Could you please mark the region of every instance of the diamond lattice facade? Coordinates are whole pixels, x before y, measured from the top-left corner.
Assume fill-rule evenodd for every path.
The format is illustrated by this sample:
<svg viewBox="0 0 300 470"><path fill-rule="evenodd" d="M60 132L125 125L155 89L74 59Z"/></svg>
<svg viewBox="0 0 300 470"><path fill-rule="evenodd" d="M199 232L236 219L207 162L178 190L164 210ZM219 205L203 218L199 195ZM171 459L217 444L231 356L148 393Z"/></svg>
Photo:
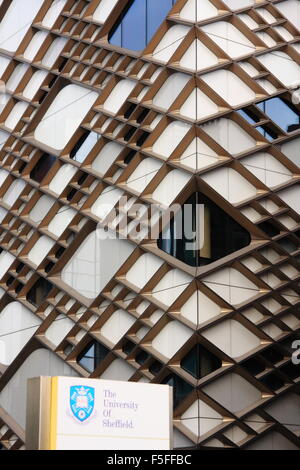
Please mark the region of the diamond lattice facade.
<svg viewBox="0 0 300 470"><path fill-rule="evenodd" d="M26 379L38 375L65 375L171 384L174 388L174 435L176 448L296 449L300 447L300 367L296 350L300 347L299 281L300 195L299 187L300 169L300 1L289 0L1 0L0 5L0 72L1 76L0 181L0 442L4 448L21 449L25 446ZM178 227L189 228L198 223L197 206L201 206L200 221L201 243L196 249L188 246L188 236L177 237ZM192 208L187 217L164 220L164 213L173 205ZM152 213L152 207L160 207L161 212Z"/></svg>

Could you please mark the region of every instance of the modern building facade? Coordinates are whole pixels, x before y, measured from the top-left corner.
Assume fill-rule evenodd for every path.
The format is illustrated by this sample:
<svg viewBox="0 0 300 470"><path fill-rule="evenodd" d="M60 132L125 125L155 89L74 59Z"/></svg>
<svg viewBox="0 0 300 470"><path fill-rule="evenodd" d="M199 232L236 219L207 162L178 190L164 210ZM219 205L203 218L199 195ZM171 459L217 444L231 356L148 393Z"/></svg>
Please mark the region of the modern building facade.
<svg viewBox="0 0 300 470"><path fill-rule="evenodd" d="M300 192L300 1L292 0L4 0L0 4L0 72L1 76L0 169L0 444L9 450L25 448L26 380L39 375L61 375L170 384L174 387L174 436L176 448L300 449L300 353L300 288L299 284Z"/></svg>

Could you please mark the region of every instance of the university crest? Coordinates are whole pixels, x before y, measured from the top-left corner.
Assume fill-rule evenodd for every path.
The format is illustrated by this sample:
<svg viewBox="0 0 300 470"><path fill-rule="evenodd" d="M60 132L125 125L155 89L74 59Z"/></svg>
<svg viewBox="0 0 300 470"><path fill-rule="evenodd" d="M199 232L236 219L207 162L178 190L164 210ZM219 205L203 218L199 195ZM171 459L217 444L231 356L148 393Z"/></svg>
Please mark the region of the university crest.
<svg viewBox="0 0 300 470"><path fill-rule="evenodd" d="M70 404L71 410L76 419L82 422L88 419L91 415L94 409L95 393L95 389L91 387L85 386L70 386Z"/></svg>

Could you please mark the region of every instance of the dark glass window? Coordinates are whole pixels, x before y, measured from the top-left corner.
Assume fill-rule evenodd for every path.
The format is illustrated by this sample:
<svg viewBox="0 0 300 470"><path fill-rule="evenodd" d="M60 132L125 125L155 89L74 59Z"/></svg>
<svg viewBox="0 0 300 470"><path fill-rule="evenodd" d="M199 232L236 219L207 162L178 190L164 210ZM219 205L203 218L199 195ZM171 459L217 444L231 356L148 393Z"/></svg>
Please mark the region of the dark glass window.
<svg viewBox="0 0 300 470"><path fill-rule="evenodd" d="M252 108L254 107L246 107L248 108L244 108L237 111L239 114L251 124L254 124L260 121L261 119L257 112L258 111Z"/></svg>
<svg viewBox="0 0 300 470"><path fill-rule="evenodd" d="M67 196L67 200L70 201L71 201L77 192L78 191L74 188L72 189L71 189Z"/></svg>
<svg viewBox="0 0 300 470"><path fill-rule="evenodd" d="M220 368L222 364L222 361L204 348L204 347L198 344L181 360L181 367L196 378L199 379Z"/></svg>
<svg viewBox="0 0 300 470"><path fill-rule="evenodd" d="M127 354L127 355L131 353L136 345L132 342L128 340L129 341L126 341L122 347L122 351L126 354Z"/></svg>
<svg viewBox="0 0 300 470"><path fill-rule="evenodd" d="M23 268L25 265L25 264L21 262L21 263L18 264L16 268L16 272L19 273L20 273Z"/></svg>
<svg viewBox="0 0 300 470"><path fill-rule="evenodd" d="M127 120L129 118L136 108L136 105L135 104L131 104L127 109L124 114L124 116Z"/></svg>
<svg viewBox="0 0 300 470"><path fill-rule="evenodd" d="M9 276L7 280L6 281L6 285L9 286L14 282L15 278L13 276Z"/></svg>
<svg viewBox="0 0 300 470"><path fill-rule="evenodd" d="M46 273L49 273L53 267L54 265L54 263L53 262L49 262L45 267L44 269Z"/></svg>
<svg viewBox="0 0 300 470"><path fill-rule="evenodd" d="M17 294L22 290L23 286L24 288L23 284L20 283L16 286L15 291Z"/></svg>
<svg viewBox="0 0 300 470"><path fill-rule="evenodd" d="M109 36L109 42L113 45L136 51L140 51L145 48L160 25L165 19L176 0L132 0L127 7L122 13Z"/></svg>
<svg viewBox="0 0 300 470"><path fill-rule="evenodd" d="M32 304L36 306L40 305L46 298L53 286L52 284L45 279L44 278L40 278L33 286L29 291L26 296L26 299Z"/></svg>
<svg viewBox="0 0 300 470"><path fill-rule="evenodd" d="M126 134L125 133L124 139L127 143L129 141L134 134L136 130L136 128L132 127L130 127Z"/></svg>
<svg viewBox="0 0 300 470"><path fill-rule="evenodd" d="M162 363L159 362L159 361L155 361L149 366L149 370L151 374L155 375L159 373L161 371L162 367Z"/></svg>
<svg viewBox="0 0 300 470"><path fill-rule="evenodd" d="M139 138L136 143L136 145L140 147L141 146L142 146L148 137L149 135L149 133L145 132L143 132Z"/></svg>
<svg viewBox="0 0 300 470"><path fill-rule="evenodd" d="M142 123L143 121L149 113L151 111L147 109L144 109L141 113L137 118L137 123Z"/></svg>
<svg viewBox="0 0 300 470"><path fill-rule="evenodd" d="M262 356L268 361L273 364L277 364L276 363L281 361L285 357L277 350L279 349L272 347L274 348L269 348L262 352L261 355Z"/></svg>
<svg viewBox="0 0 300 470"><path fill-rule="evenodd" d="M266 221L259 224L258 225L268 236L273 237L279 234L280 232L280 231L272 222Z"/></svg>
<svg viewBox="0 0 300 470"><path fill-rule="evenodd" d="M33 169L32 170L29 177L39 183L43 180L46 175L53 165L57 158L53 156L45 153L40 158Z"/></svg>
<svg viewBox="0 0 300 470"><path fill-rule="evenodd" d="M298 247L291 239L287 238L283 238L283 239L277 241L278 244L289 253L292 253L298 249Z"/></svg>
<svg viewBox="0 0 300 470"><path fill-rule="evenodd" d="M65 251L65 248L61 247L56 251L55 256L57 259L60 258Z"/></svg>
<svg viewBox="0 0 300 470"><path fill-rule="evenodd" d="M275 130L274 126L270 125L271 124L267 124L265 125L256 127L256 130L262 134L267 140L272 141L275 139L279 138L279 134L277 130Z"/></svg>
<svg viewBox="0 0 300 470"><path fill-rule="evenodd" d="M290 363L279 369L279 370L289 377L289 378L293 380L299 378L300 376L300 368L296 365L292 363Z"/></svg>
<svg viewBox="0 0 300 470"><path fill-rule="evenodd" d="M254 358L251 358L243 363L243 367L252 375L256 375L264 371L265 369L264 363L263 365L262 362Z"/></svg>
<svg viewBox="0 0 300 470"><path fill-rule="evenodd" d="M78 184L81 185L84 183L88 176L86 173L83 173L78 179Z"/></svg>
<svg viewBox="0 0 300 470"><path fill-rule="evenodd" d="M77 360L78 364L89 372L93 372L99 364L106 356L108 354L109 350L101 344L95 341L93 341L86 346L82 352L78 355Z"/></svg>
<svg viewBox="0 0 300 470"><path fill-rule="evenodd" d="M137 363L141 365L148 360L150 356L144 351L142 351L138 353L135 359Z"/></svg>
<svg viewBox="0 0 300 470"><path fill-rule="evenodd" d="M193 389L193 387L189 384L180 378L176 375L172 374L169 374L162 382L163 384L167 384L173 387L173 404L174 408L182 401L186 398L186 397Z"/></svg>
<svg viewBox="0 0 300 470"><path fill-rule="evenodd" d="M100 135L95 132L85 132L80 138L70 153L70 158L75 160L78 162L82 163L100 138Z"/></svg>
<svg viewBox="0 0 300 470"><path fill-rule="evenodd" d="M136 154L137 153L133 150L129 151L129 152L124 159L124 162L127 166L130 163Z"/></svg>
<svg viewBox="0 0 300 470"><path fill-rule="evenodd" d="M200 193L194 193L185 203L183 206L182 214L177 213L173 218L169 225L162 232L158 240L158 247L167 253L192 266L197 266L206 265L238 250L248 245L251 240L250 234L225 212L205 196ZM198 238L203 238L193 243L192 234L196 232L196 226L198 223ZM202 207L202 214L199 218L199 207Z"/></svg>
<svg viewBox="0 0 300 470"><path fill-rule="evenodd" d="M281 388L285 385L285 382L273 372L262 379L261 382L270 389L270 390L275 391Z"/></svg>
<svg viewBox="0 0 300 470"><path fill-rule="evenodd" d="M279 127L287 132L290 132L300 128L300 114L296 107L291 103L284 99L276 97L259 103L257 105L272 121L276 123Z"/></svg>

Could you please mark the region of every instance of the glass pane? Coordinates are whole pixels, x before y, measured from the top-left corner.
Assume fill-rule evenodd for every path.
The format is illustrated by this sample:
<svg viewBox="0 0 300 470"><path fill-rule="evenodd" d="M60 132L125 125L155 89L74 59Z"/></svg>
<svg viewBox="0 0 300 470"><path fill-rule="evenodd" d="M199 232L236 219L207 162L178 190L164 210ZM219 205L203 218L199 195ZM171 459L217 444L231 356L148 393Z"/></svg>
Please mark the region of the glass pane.
<svg viewBox="0 0 300 470"><path fill-rule="evenodd" d="M171 8L173 4L172 0L148 0L147 3L147 43L149 42L161 23L163 22Z"/></svg>
<svg viewBox="0 0 300 470"><path fill-rule="evenodd" d="M266 115L280 127L287 132L290 132L298 128L299 128L300 116L296 108L290 103L286 103L283 99L279 98L273 98L260 103L259 102L258 106Z"/></svg>
<svg viewBox="0 0 300 470"><path fill-rule="evenodd" d="M144 49L168 14L175 2L175 0L133 0L129 7L121 15L109 36L109 42L114 45L126 48L132 50L140 51Z"/></svg>
<svg viewBox="0 0 300 470"><path fill-rule="evenodd" d="M220 368L222 364L222 361L204 348L204 347L198 344L182 359L181 363L181 367L192 375L196 378L199 379L203 377Z"/></svg>
<svg viewBox="0 0 300 470"><path fill-rule="evenodd" d="M29 177L39 183L43 180L47 173L48 173L55 162L57 158L49 154L43 154L32 170Z"/></svg>
<svg viewBox="0 0 300 470"><path fill-rule="evenodd" d="M159 248L169 254L191 266L200 266L208 264L241 249L249 244L251 240L249 233L224 211L201 193L195 193L182 205L182 212L178 211L168 226L164 228L157 242ZM196 249L200 244L200 240L193 244L193 235L197 233L196 226L198 223L200 227L200 231L204 234L200 249ZM200 206L204 207L199 216L199 211Z"/></svg>
<svg viewBox="0 0 300 470"><path fill-rule="evenodd" d="M117 46L122 47L122 22L121 22L111 35L109 38L109 42L114 45Z"/></svg>
<svg viewBox="0 0 300 470"><path fill-rule="evenodd" d="M146 4L145 0L135 0L127 13L124 18L122 26L122 47L133 50L141 50L145 48L146 44Z"/></svg>
<svg viewBox="0 0 300 470"><path fill-rule="evenodd" d="M93 372L99 364L105 357L108 354L109 350L101 344L97 342L93 342L88 344L84 350L78 355L77 359L77 363L88 371Z"/></svg>

